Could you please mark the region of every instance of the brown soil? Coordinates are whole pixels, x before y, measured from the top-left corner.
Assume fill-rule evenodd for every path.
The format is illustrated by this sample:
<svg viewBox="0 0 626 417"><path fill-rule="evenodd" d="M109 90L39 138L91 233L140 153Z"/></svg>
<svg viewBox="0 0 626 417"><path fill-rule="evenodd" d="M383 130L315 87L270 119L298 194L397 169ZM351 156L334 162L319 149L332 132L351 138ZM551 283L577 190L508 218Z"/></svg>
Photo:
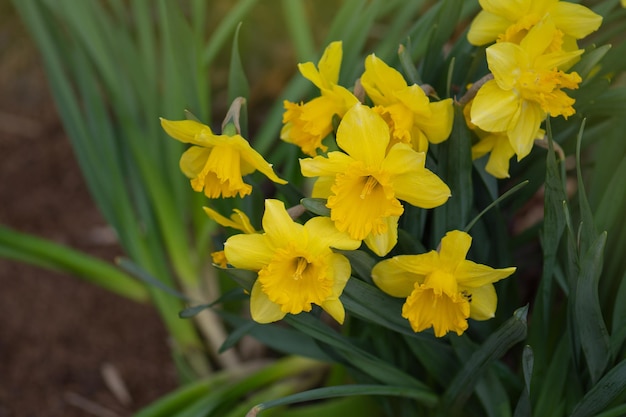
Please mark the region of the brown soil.
<svg viewBox="0 0 626 417"><path fill-rule="evenodd" d="M176 387L176 376L167 345L167 334L153 308L124 299L77 278L6 260L0 258L0 417L55 416L127 416ZM37 53L14 14L10 19L0 18L0 224L50 239L109 261L122 253L89 195L53 105ZM106 368L114 368L127 388L132 400L128 405L108 387L102 372ZM4 16L9 7L0 1L0 11Z"/></svg>

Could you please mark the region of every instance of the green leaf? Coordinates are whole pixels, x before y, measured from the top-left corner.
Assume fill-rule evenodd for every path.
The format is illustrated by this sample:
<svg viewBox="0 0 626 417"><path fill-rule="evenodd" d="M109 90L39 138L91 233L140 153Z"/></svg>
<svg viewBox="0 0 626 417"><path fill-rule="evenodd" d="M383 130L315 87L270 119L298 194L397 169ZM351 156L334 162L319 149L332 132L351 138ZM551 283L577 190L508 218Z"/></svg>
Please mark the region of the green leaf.
<svg viewBox="0 0 626 417"><path fill-rule="evenodd" d="M514 417L531 417L532 413L532 406L530 400L530 393L531 383L534 361L534 356L532 348L528 345L524 347L522 358L522 366L525 385L519 399L514 413Z"/></svg>
<svg viewBox="0 0 626 417"><path fill-rule="evenodd" d="M372 284L371 273L373 268L377 261L364 251L358 250L347 251L339 250L335 251L345 256L349 260L354 274L358 276L365 281Z"/></svg>
<svg viewBox="0 0 626 417"><path fill-rule="evenodd" d="M589 417L594 416L605 409L612 401L626 389L626 360L622 360L613 368L588 391L574 409L570 417Z"/></svg>
<svg viewBox="0 0 626 417"><path fill-rule="evenodd" d="M252 288L258 276L256 272L249 270L234 268L228 267L230 268L218 268L226 273L236 282L244 289L250 292L252 291Z"/></svg>
<svg viewBox="0 0 626 417"><path fill-rule="evenodd" d="M433 394L426 394L420 391L405 387L382 385L358 385L348 385L319 388L292 395L276 400L260 404L254 407L245 417L254 417L264 410L274 407L301 402L340 397L355 396L392 396L413 399L427 406L432 407L437 404L437 397Z"/></svg>
<svg viewBox="0 0 626 417"><path fill-rule="evenodd" d="M231 57L228 80L228 99L229 103L233 102L239 97L243 97L246 101L249 100L250 92L249 84L243 68L239 51L239 35L242 24L240 23L237 27L233 41L231 52ZM241 134L244 138L248 138L248 126L247 107L245 103L240 107L239 118L239 123L241 130Z"/></svg>
<svg viewBox="0 0 626 417"><path fill-rule="evenodd" d="M526 316L528 311L528 305L515 311L513 317L506 322L483 343L472 355L455 377L444 394L441 401L442 410L446 413L458 414L474 389L476 384L482 375L488 368L490 364L505 353L513 346L517 343L525 339L527 332Z"/></svg>
<svg viewBox="0 0 626 417"><path fill-rule="evenodd" d="M516 185L504 193L484 209L462 229L467 232L475 225L482 216L492 208L500 204L504 200L515 193L522 188L530 182L527 180Z"/></svg>
<svg viewBox="0 0 626 417"><path fill-rule="evenodd" d="M575 327L580 331L580 340L590 373L592 383L596 382L602 375L610 359L610 339L603 318L598 293L598 285L602 269L603 253L607 236L605 232L598 237L581 260L579 276L577 282L575 313L576 322Z"/></svg>

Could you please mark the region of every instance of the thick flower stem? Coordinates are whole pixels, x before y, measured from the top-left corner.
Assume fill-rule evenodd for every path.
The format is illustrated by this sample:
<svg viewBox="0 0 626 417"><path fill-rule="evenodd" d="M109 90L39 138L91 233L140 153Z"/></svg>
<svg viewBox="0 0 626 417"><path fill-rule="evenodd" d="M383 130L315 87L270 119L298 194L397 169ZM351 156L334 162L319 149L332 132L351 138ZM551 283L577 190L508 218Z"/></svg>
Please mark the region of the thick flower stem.
<svg viewBox="0 0 626 417"><path fill-rule="evenodd" d="M459 106L463 107L464 106L475 97L479 89L486 83L494 78L493 74L489 73L471 85L471 86L463 96L456 102Z"/></svg>

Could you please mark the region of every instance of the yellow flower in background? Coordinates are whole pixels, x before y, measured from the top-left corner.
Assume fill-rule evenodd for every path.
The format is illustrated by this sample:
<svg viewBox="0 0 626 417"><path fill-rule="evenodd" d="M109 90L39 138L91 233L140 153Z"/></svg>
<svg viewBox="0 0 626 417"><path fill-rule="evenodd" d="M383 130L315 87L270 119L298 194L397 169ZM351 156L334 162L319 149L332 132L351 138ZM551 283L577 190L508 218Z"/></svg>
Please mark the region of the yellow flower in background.
<svg viewBox="0 0 626 417"><path fill-rule="evenodd" d="M480 140L471 147L473 161L489 153L489 157L485 168L486 172L499 179L508 178L509 174L510 159L515 155L515 151L512 147L506 132L486 132L471 123L470 116L471 107L473 100L464 107L463 112L466 122L469 128L474 131ZM541 139L545 132L540 128L536 139Z"/></svg>
<svg viewBox="0 0 626 417"><path fill-rule="evenodd" d="M450 189L442 180L425 167L425 153L416 151L407 144L398 143L388 148L390 137L388 126L380 115L364 105L356 104L342 119L337 132L337 144L344 152L330 152L326 155L300 160L302 174L306 177L319 177L314 186L313 197L326 198L331 218L339 230L347 232L353 239L360 240L366 239L366 244L381 257L390 250L397 241L397 218L404 212L400 199L418 207L431 208L444 204L450 196Z"/></svg>
<svg viewBox="0 0 626 417"><path fill-rule="evenodd" d="M242 176L252 173L257 170L274 182L281 184L287 183L274 173L272 166L259 153L254 150L244 138L237 134L232 136L224 135L215 135L208 126L192 120L172 121L161 119L161 124L163 128L171 137L184 143L190 143L194 145L184 152L180 160L181 171L189 178L193 189L198 192L204 191L205 195L210 198L233 197L237 195L243 197L251 193L252 189L250 185L243 182Z"/></svg>
<svg viewBox="0 0 626 417"><path fill-rule="evenodd" d="M408 86L401 73L389 66L373 54L365 59L365 71L361 78L361 83L365 91L375 105L374 110L378 112L388 124L391 130L392 138L390 145L400 142L412 145L414 149L420 152L426 152L428 148L428 143L439 143L444 141L449 137L453 122L453 104L451 98L431 103L421 87L415 84Z"/></svg>
<svg viewBox="0 0 626 417"><path fill-rule="evenodd" d="M283 127L280 136L282 140L299 146L304 153L311 156L317 155L317 150L320 149L325 152L327 148L321 141L333 131L333 119L335 115L342 117L348 109L359 101L348 89L338 85L339 73L342 57L342 41L337 41L329 44L318 64L318 68L311 62L304 63L298 65L301 74L320 89L321 95L306 103L300 104L284 101Z"/></svg>
<svg viewBox="0 0 626 417"><path fill-rule="evenodd" d="M516 271L515 267L496 269L470 261L465 259L472 240L471 236L464 232L455 230L447 233L442 239L439 250L417 255L400 255L380 262L371 270L374 283L385 292L395 297L407 298L402 310L402 316L409 320L413 331L418 332L433 327L435 336L441 337L452 331L460 335L468 328L467 319L486 320L494 317L497 304L497 297L493 283L509 276Z"/></svg>
<svg viewBox="0 0 626 417"><path fill-rule="evenodd" d="M486 49L488 66L495 77L480 88L471 106L471 122L486 132L506 132L511 144L519 160L528 155L539 132L540 126L549 113L553 117L561 115L567 118L575 113L573 106L575 100L569 97L562 89L577 89L581 79L577 73L566 73L558 69L560 65L568 63L573 58L582 54L582 50L570 52L546 52L555 29L554 24L549 19L533 27L519 45L507 42L497 43Z"/></svg>
<svg viewBox="0 0 626 417"><path fill-rule="evenodd" d="M330 219L326 217L315 217L302 225L294 222L286 211L283 203L277 200L266 200L263 221L264 233L235 235L227 239L224 251L229 264L237 268L258 271L258 277L252 288L250 304L252 318L259 323L268 323L280 320L288 313L293 314L310 311L313 304L320 306L338 322L343 323L345 315L345 310L339 298L351 274L350 262L343 255L333 252L331 248L353 250L359 247L361 242L337 230Z"/></svg>
<svg viewBox="0 0 626 417"><path fill-rule="evenodd" d="M532 27L548 16L553 20L558 30L566 37L565 42L570 43L577 39L582 39L599 28L603 18L582 5L556 0L520 0L510 1L488 0L479 0L482 9L471 24L468 34L468 39L471 44L479 46L495 41L519 43Z"/></svg>

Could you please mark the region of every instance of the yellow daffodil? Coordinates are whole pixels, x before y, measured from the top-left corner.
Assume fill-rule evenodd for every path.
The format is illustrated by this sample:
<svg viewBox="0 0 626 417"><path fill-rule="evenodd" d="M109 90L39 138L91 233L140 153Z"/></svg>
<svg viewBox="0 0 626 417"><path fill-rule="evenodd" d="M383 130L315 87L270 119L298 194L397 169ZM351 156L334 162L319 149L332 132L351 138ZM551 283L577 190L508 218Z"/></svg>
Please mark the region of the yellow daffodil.
<svg viewBox="0 0 626 417"><path fill-rule="evenodd" d="M460 336L468 327L467 319L486 320L494 317L497 304L497 297L493 283L509 276L515 271L515 267L496 269L470 261L465 259L472 239L467 233L455 230L447 233L441 241L440 250L418 255L400 255L380 262L372 269L372 277L377 286L392 296L406 298L401 315L409 321L413 330L417 332L433 327L435 335L440 338L452 330Z"/></svg>
<svg viewBox="0 0 626 417"><path fill-rule="evenodd" d="M418 207L431 208L444 204L450 196L450 190L442 180L424 167L426 154L417 152L407 144L398 143L388 148L390 137L388 126L380 115L364 105L356 104L342 119L337 132L337 145L345 152L333 151L324 156L300 160L302 174L307 177L319 177L313 188L313 197L326 198L331 218L340 231L346 231L354 240L366 239L366 244L382 257L395 245L397 238L397 219L404 211L399 199Z"/></svg>
<svg viewBox="0 0 626 417"><path fill-rule="evenodd" d="M180 167L183 173L189 178L193 189L198 192L203 191L208 198L233 197L237 195L243 197L251 193L253 187L243 182L242 176L246 175L258 170L274 182L281 184L287 183L274 173L272 166L259 153L254 150L244 138L237 134L231 136L213 134L210 127L192 120L172 121L161 119L161 124L163 128L171 137L184 143L190 143L194 145L184 152L180 160Z"/></svg>
<svg viewBox="0 0 626 417"><path fill-rule="evenodd" d="M598 29L602 21L602 17L582 5L556 0L519 0L513 1L479 0L482 10L472 22L468 35L469 42L474 45L483 45L496 41L519 43L532 27L548 16L553 20L559 32L572 39L581 39ZM566 43L570 42L565 38Z"/></svg>
<svg viewBox="0 0 626 417"><path fill-rule="evenodd" d="M284 102L285 111L283 115L283 121L284 125L281 131L281 139L299 146L304 153L311 156L316 156L318 148L325 152L327 148L321 141L333 131L333 116L343 117L346 111L355 104L358 100L350 91L343 87L338 85L339 73L342 57L342 42L337 41L329 44L318 64L318 69L311 61L298 65L301 74L320 89L321 95L306 103L297 104L288 101Z"/></svg>
<svg viewBox="0 0 626 417"><path fill-rule="evenodd" d="M446 140L449 136L452 128L453 118L453 104L451 98L431 103L421 87L414 84L409 86L400 73L372 54L365 59L365 71L361 78L361 83L365 91L375 105L374 109L383 117L391 129L392 135L391 145L400 142L412 145L414 149L420 152L426 152L428 148L428 143L439 143Z"/></svg>
<svg viewBox="0 0 626 417"><path fill-rule="evenodd" d="M580 54L581 50L570 52L561 51L545 53L555 29L554 24L548 20L533 27L519 45L507 42L497 43L486 49L488 65L494 77L480 88L473 102L471 110L471 122L483 130L489 132L506 132L519 160L528 155L538 134L542 122L548 114L554 117L561 115L567 118L576 112L572 106L575 101L564 92L562 88L577 89L581 79L577 73L565 73L557 68Z"/></svg>
<svg viewBox="0 0 626 417"><path fill-rule="evenodd" d="M266 200L263 221L264 233L234 235L225 242L225 254L228 261L233 267L257 271L259 276L252 287L250 305L252 318L259 323L268 323L280 320L288 313L293 314L310 311L313 304L318 305L332 316L338 323L344 323L345 311L339 298L351 274L350 262L343 255L333 252L331 248L350 250L358 248L361 242L337 230L330 219L326 217L315 217L302 225L294 222L286 211L283 203L277 200Z"/></svg>
<svg viewBox="0 0 626 417"><path fill-rule="evenodd" d="M512 147L506 132L486 132L471 123L470 116L470 110L473 101L470 101L465 107L463 111L468 127L474 131L480 140L471 147L472 159L477 159L489 153L489 157L485 168L486 172L497 178L509 178L509 173L510 159L515 155L515 151ZM542 138L545 132L539 128L537 139Z"/></svg>
<svg viewBox="0 0 626 417"><path fill-rule="evenodd" d="M242 231L244 233L249 234L256 233L256 231L252 225L247 215L240 210L236 209L233 210L233 214L228 218L224 217L216 211L208 207L203 207L206 214L213 220L222 226L231 228ZM211 253L213 264L217 265L223 268L227 268L227 260L223 250Z"/></svg>

